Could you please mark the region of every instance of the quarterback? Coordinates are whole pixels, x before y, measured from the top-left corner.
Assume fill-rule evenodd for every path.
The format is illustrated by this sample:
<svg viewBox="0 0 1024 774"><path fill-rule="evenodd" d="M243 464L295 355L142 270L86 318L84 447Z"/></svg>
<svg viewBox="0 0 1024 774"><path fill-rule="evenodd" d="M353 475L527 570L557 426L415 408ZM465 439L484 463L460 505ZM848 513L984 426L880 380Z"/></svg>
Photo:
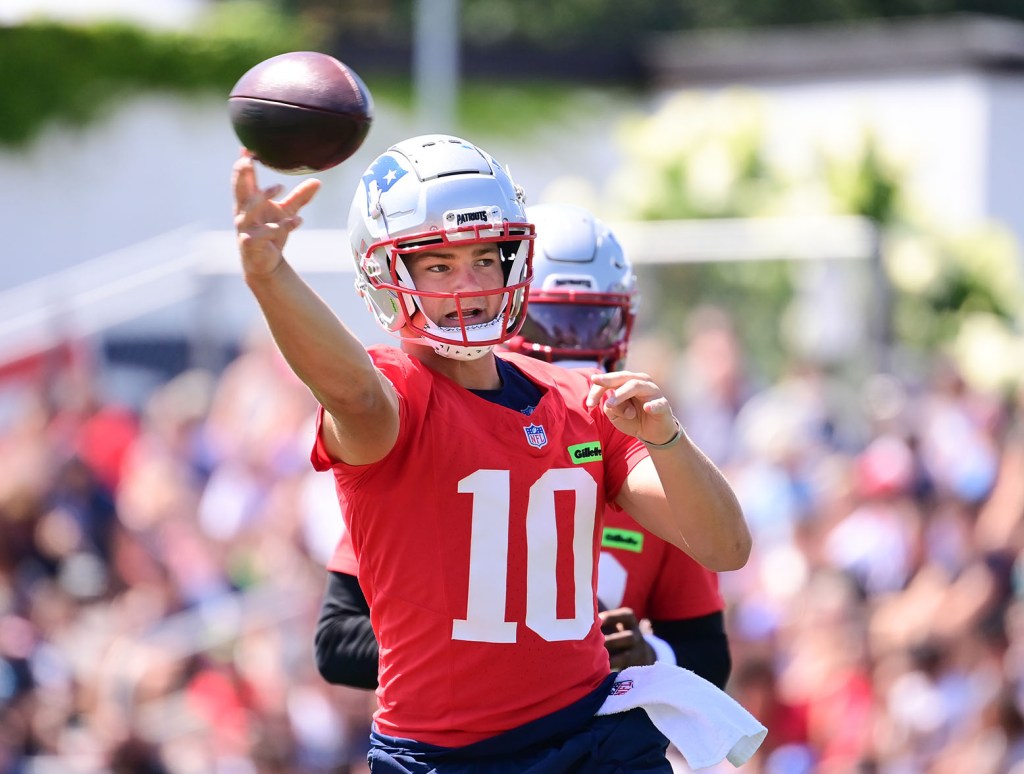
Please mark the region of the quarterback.
<svg viewBox="0 0 1024 774"><path fill-rule="evenodd" d="M713 571L739 569L749 556L751 539L736 498L722 475L687 438L662 390L646 374L624 371L587 375L519 354L496 355L494 348L515 336L524 323L535 231L525 212L523 191L491 156L468 141L446 135L427 135L400 142L375 159L360 180L350 210L348 230L357 271L357 288L380 325L398 336L399 346L365 348L285 260L286 241L321 184L311 178L286 193L278 186L259 188L251 155L244 151L233 169L235 220L243 274L284 357L321 404L313 465L333 473L380 650L378 701L370 757L375 772L671 771L664 753L667 741L642 710L596 716L613 682L598 620L595 585L601 511L613 501L649 530ZM573 456L580 447L595 451L581 460Z"/></svg>
<svg viewBox="0 0 1024 774"><path fill-rule="evenodd" d="M606 647L613 670L660 661L683 666L723 689L728 679L731 663L717 576L681 551L650 533L613 503L604 512L598 578L598 597ZM527 217L537 230L525 325L503 348L568 367L601 371L620 370L624 364L639 302L635 271L611 228L581 207L558 204L528 206ZM349 532L344 530L328 565L328 580L315 637L315 656L320 673L328 682L362 688L376 688L379 652L370 621L369 608L358 582L358 564ZM582 446L573 450L574 462L599 454L596 447ZM652 631L641 633L639 618L648 620Z"/></svg>

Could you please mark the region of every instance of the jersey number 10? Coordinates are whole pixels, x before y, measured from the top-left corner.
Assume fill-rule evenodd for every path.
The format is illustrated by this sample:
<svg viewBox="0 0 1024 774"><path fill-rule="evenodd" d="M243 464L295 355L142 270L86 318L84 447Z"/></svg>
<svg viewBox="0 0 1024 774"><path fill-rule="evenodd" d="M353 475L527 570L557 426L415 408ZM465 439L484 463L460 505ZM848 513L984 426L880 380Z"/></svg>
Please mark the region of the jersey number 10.
<svg viewBox="0 0 1024 774"><path fill-rule="evenodd" d="M547 641L581 640L588 634L594 622L593 591L593 546L597 492L597 483L584 469L549 469L530 488L526 521L527 540L526 613L525 626ZM453 621L452 637L456 640L501 643L516 642L518 622L505 620L507 586L510 509L510 471L481 469L459 481L459 492L473 496L467 618ZM556 608L557 595L556 582L557 545L555 493L562 491L575 492L572 551L575 594L573 618L558 618Z"/></svg>

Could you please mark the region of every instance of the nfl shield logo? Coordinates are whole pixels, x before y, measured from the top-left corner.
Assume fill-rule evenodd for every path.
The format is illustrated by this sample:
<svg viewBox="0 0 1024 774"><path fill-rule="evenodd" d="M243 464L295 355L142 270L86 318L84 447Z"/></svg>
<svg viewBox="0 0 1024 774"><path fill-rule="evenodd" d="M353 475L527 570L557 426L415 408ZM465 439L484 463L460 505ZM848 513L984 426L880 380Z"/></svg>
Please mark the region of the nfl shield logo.
<svg viewBox="0 0 1024 774"><path fill-rule="evenodd" d="M548 441L545 430L542 426L532 424L524 428L528 443L533 446L539 449L546 445Z"/></svg>

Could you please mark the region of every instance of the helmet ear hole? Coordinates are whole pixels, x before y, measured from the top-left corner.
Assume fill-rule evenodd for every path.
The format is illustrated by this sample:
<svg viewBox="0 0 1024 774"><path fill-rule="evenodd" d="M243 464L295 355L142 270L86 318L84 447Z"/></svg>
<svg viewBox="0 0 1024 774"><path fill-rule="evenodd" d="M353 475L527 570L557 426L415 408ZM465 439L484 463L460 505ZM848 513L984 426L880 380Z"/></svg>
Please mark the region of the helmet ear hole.
<svg viewBox="0 0 1024 774"><path fill-rule="evenodd" d="M521 241L511 241L507 242L501 242L499 246L503 260L510 261L514 259L521 245Z"/></svg>
<svg viewBox="0 0 1024 774"><path fill-rule="evenodd" d="M501 267L503 272L505 283L508 284L510 276L522 243L521 241L509 241L499 243L499 248L501 256Z"/></svg>

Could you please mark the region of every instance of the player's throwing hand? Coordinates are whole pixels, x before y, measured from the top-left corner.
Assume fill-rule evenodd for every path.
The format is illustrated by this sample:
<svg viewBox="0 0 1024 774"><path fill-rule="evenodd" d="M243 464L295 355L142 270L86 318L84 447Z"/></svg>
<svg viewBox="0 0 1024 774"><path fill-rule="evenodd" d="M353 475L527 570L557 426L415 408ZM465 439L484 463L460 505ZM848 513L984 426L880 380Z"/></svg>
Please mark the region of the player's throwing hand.
<svg viewBox="0 0 1024 774"><path fill-rule="evenodd" d="M244 270L247 277L266 275L274 271L283 259L283 250L289 234L301 224L302 220L297 214L313 197L321 185L319 180L311 179L304 181L279 200L273 199L284 191L280 184L263 189L258 187L252 154L244 150L233 166L232 184L234 193L234 220Z"/></svg>

